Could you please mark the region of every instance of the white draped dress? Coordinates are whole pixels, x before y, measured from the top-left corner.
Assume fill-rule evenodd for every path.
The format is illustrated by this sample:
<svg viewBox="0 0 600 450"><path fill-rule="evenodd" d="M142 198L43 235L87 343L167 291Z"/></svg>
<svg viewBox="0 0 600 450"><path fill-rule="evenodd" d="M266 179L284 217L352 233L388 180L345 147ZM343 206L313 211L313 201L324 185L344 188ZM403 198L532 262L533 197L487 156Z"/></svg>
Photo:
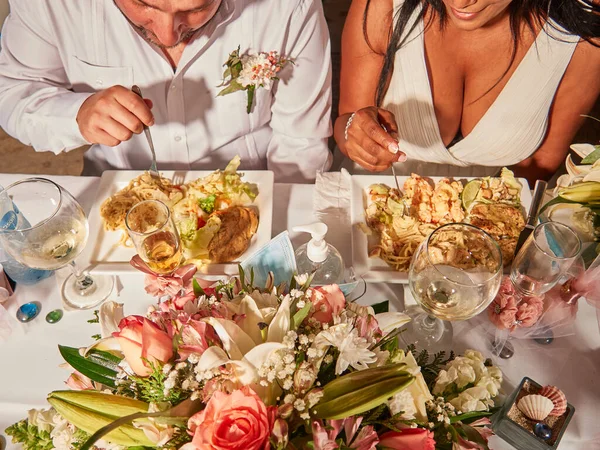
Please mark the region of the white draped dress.
<svg viewBox="0 0 600 450"><path fill-rule="evenodd" d="M382 107L395 115L399 130L399 147L408 157L407 162L395 164L397 175L413 173L430 176L483 176L495 174L500 167L516 164L532 155L541 144L546 134L549 112L557 89L580 38L557 30L547 23L495 101L470 133L461 140L447 148L442 141L435 113L424 48L424 25L422 19L396 54L392 77ZM405 29L410 30L419 15L417 9ZM396 11L404 0L394 0ZM354 166L354 173L365 171Z"/></svg>

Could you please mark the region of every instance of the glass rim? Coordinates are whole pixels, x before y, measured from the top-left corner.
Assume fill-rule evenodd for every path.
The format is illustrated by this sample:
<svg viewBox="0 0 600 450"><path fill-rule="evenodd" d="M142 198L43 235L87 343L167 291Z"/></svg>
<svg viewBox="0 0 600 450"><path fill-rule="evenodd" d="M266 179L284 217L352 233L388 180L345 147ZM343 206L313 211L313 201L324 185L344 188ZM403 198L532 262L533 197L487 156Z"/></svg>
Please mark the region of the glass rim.
<svg viewBox="0 0 600 450"><path fill-rule="evenodd" d="M550 221L544 222L538 224L533 231L532 236L533 242L536 248L545 255L555 260L560 261L564 261L577 258L580 254L582 249L582 244L581 240L577 234L573 229L566 225L559 222ZM546 251L539 246L537 240L538 233L547 226L553 226L564 229L573 236L575 237L577 244L577 249L576 253L572 256L563 256L563 257L551 254Z"/></svg>
<svg viewBox="0 0 600 450"><path fill-rule="evenodd" d="M463 223L450 223L441 226L434 230L427 238L424 242L427 260L430 266L434 268L443 278L448 279L453 283L459 286L468 287L482 286L499 275L503 276L503 259L500 247L497 241L489 234L480 228L471 224ZM481 282L469 284L462 283L448 278L448 276L442 273L431 260L429 250L429 246L432 236L439 231L450 227L463 227L482 234L485 237L492 243L494 248L498 254L499 258L498 270L490 275L490 276Z"/></svg>
<svg viewBox="0 0 600 450"><path fill-rule="evenodd" d="M132 206L127 213L125 219L125 225L128 232L138 237L149 236L158 232L168 224L171 218L171 212L169 207L163 202L159 200L155 199L147 199ZM139 232L131 229L129 225L129 217L131 212L136 208L141 205L149 203L157 203L161 205L165 209L167 213L166 219L160 225L157 229L149 232Z"/></svg>
<svg viewBox="0 0 600 450"><path fill-rule="evenodd" d="M58 214L63 202L63 190L60 185L49 179L38 177L32 177L20 180L19 180L0 190L1 195L4 191L11 201L8 191L12 188L24 183L39 182L49 184L55 187L59 195L58 203L52 213L46 218L35 225L26 228L10 230L6 230L4 229L0 230L0 234L6 234L20 232L27 232L38 228L46 224Z"/></svg>

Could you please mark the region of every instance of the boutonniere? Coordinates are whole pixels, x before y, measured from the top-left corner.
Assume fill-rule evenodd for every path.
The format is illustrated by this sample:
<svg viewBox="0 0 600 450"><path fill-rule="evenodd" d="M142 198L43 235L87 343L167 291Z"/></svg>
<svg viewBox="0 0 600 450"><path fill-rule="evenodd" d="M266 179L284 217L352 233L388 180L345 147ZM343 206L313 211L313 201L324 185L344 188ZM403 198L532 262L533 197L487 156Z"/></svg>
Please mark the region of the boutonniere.
<svg viewBox="0 0 600 450"><path fill-rule="evenodd" d="M247 113L251 113L255 90L261 87L270 90L274 81L279 79L276 74L288 63L293 63L293 60L279 56L278 52L274 51L240 55L240 47L232 52L224 65L226 68L223 75L223 83L219 86L225 86L225 88L219 92L218 96L226 95L237 91L244 90L247 92Z"/></svg>

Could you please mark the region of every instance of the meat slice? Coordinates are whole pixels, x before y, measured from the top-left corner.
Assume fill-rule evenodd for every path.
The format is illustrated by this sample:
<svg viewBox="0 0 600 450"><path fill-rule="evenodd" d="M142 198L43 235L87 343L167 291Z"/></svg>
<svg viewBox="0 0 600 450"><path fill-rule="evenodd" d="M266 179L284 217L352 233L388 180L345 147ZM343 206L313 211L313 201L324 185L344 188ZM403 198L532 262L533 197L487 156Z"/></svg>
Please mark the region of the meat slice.
<svg viewBox="0 0 600 450"><path fill-rule="evenodd" d="M258 226L258 217L254 209L240 206L234 206L229 208L215 212L218 216L221 222L221 226L210 242L208 247L210 260L214 263L221 263L232 262L241 256L247 249L252 237L256 233Z"/></svg>

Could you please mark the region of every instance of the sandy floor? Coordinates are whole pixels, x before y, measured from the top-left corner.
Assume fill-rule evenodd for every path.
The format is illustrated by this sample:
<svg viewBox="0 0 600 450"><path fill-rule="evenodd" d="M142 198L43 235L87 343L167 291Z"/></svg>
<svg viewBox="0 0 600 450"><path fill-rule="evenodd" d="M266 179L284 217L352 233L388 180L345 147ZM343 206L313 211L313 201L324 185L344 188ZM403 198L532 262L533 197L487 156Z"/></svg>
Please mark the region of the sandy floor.
<svg viewBox="0 0 600 450"><path fill-rule="evenodd" d="M87 148L78 149L71 152L56 155L50 152L36 152L30 147L24 145L7 135L4 131L0 129L0 173L7 173L40 174L65 175L80 175L83 169L83 154Z"/></svg>

